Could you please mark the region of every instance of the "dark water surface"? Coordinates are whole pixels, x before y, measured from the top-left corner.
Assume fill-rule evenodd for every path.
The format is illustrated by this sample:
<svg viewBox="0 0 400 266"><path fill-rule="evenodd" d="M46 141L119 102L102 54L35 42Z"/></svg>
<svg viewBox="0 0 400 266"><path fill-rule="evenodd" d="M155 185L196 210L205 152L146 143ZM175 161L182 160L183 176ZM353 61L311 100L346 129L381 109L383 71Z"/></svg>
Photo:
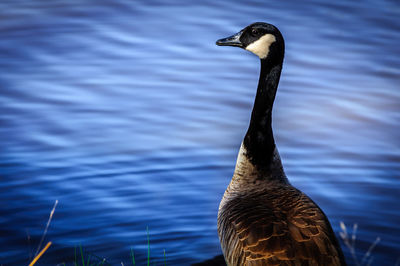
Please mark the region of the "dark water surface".
<svg viewBox="0 0 400 266"><path fill-rule="evenodd" d="M26 265L33 250L37 248L54 201L60 200L45 240L54 242L38 265L52 265L73 260L75 246L82 245L86 251L107 259L112 265L128 265L130 248L134 249L138 265L144 265L147 253L146 226L150 233L151 256L157 265L163 265L163 252L165 248L167 265L187 265L221 254L216 229L216 217L219 202L232 175L239 146L247 128L258 78L259 62L255 56L239 49L215 47L215 40L229 35L254 21L266 21L279 26L286 40L286 58L274 111L274 127L277 144L290 181L314 199L327 214L336 232L340 231L339 222L343 221L349 226L359 223L356 246L360 259L377 236L382 239L372 254L375 265L394 265L400 254L400 88L400 5L398 1L249 1L245 4L233 1L199 1L198 5L185 1L124 1L120 0L66 1L0 1L0 265ZM346 256L351 263L349 251L345 248Z"/></svg>

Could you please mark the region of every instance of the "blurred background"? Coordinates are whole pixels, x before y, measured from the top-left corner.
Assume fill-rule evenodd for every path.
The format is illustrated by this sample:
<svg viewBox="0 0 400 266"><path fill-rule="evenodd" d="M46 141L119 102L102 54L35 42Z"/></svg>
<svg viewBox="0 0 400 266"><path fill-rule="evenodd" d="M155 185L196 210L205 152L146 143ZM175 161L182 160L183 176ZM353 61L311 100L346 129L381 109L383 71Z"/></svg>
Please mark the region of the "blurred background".
<svg viewBox="0 0 400 266"><path fill-rule="evenodd" d="M104 258L112 265L129 265L131 247L138 265L144 265L147 255L146 226L149 231L152 264L163 265L165 256L167 265L188 265L221 254L216 228L218 204L232 175L239 146L247 129L259 74L259 59L246 51L229 47L216 47L215 40L232 34L253 22L262 21L276 24L286 39L286 58L274 108L273 124L276 141L290 182L317 202L329 218L336 233L340 231L339 222L343 221L348 227L358 223L356 250L360 259L378 236L381 240L372 253L374 265L395 265L400 255L400 133L399 129L400 115L400 4L397 0L333 1L200 1L196 4L181 0L156 1L90 0L16 1L2 0L0 7L0 265L26 265L36 250L55 200L59 202L45 240L54 242L37 265L71 264L74 260L74 248L81 245L85 252ZM341 240L349 265L353 263L349 252Z"/></svg>

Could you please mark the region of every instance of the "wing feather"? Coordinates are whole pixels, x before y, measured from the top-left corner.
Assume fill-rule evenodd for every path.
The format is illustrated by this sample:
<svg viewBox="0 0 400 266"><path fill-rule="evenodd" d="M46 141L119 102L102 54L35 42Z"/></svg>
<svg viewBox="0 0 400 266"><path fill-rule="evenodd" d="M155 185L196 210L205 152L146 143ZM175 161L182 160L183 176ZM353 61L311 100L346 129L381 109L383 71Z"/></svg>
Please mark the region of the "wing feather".
<svg viewBox="0 0 400 266"><path fill-rule="evenodd" d="M224 252L228 265L253 265L257 266L264 265L345 265L341 252L334 234L326 217L316 204L303 193L291 187L291 191L285 191L285 196L263 193L249 195L238 196L230 201L221 212L220 216L230 213L225 219L219 218L219 231ZM226 234L231 235L226 238Z"/></svg>

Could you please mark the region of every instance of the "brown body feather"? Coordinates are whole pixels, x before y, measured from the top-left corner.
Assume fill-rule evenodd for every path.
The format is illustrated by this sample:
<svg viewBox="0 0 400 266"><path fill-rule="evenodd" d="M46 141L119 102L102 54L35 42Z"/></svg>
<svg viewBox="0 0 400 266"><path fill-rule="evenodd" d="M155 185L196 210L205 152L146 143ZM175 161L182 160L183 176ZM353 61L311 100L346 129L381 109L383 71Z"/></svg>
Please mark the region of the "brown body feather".
<svg viewBox="0 0 400 266"><path fill-rule="evenodd" d="M332 242L333 233L323 212L306 195L292 187L274 187L263 192L259 192L249 195L236 194L220 213L219 227L224 233L222 239L228 265L342 265L337 250L337 243Z"/></svg>
<svg viewBox="0 0 400 266"><path fill-rule="evenodd" d="M337 240L329 222L322 210L306 195L289 184L284 174L278 152L275 150L271 171L267 176L262 176L247 158L243 145L239 154L234 176L221 201L218 217L218 230L225 259L228 265L320 265L345 265L344 259Z"/></svg>

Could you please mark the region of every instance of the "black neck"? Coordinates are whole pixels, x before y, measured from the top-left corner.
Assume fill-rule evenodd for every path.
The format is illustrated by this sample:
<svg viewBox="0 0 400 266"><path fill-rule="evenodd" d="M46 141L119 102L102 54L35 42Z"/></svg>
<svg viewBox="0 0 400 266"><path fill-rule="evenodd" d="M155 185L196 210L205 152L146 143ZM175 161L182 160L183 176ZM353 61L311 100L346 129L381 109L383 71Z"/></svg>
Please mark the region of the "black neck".
<svg viewBox="0 0 400 266"><path fill-rule="evenodd" d="M268 171L273 155L275 144L272 128L272 109L280 77L282 66L282 62L275 64L271 64L265 60L261 60L261 69L257 92L254 104L249 127L244 140L244 145L247 152L247 156L252 164L258 169L262 171Z"/></svg>

